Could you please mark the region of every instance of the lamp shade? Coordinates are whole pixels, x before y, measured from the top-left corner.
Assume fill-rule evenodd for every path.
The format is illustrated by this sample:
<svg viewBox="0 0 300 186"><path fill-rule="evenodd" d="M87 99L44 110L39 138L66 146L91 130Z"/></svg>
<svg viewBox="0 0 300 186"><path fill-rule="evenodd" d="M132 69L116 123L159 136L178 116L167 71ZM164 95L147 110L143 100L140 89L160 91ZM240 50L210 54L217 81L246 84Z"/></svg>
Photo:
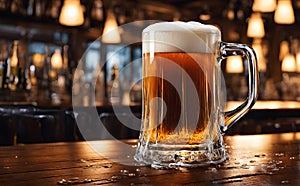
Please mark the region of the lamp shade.
<svg viewBox="0 0 300 186"><path fill-rule="evenodd" d="M60 50L55 50L55 51L51 58L51 65L53 69L57 69L57 70L61 69L63 65L62 56Z"/></svg>
<svg viewBox="0 0 300 186"><path fill-rule="evenodd" d="M80 3L80 0L65 0L59 17L59 23L63 25L70 26L79 26L83 24L84 22L84 17L82 7Z"/></svg>
<svg viewBox="0 0 300 186"><path fill-rule="evenodd" d="M116 18L112 10L108 10L107 13L106 21L105 22L103 31L102 40L103 43L119 43L121 42L121 38L117 23Z"/></svg>
<svg viewBox="0 0 300 186"><path fill-rule="evenodd" d="M248 22L247 35L249 37L256 38L260 38L264 37L265 33L263 21L260 13L252 13Z"/></svg>
<svg viewBox="0 0 300 186"><path fill-rule="evenodd" d="M295 21L294 11L293 9L291 0L279 0L278 3L277 7L275 11L274 18L275 23L282 24L293 24Z"/></svg>
<svg viewBox="0 0 300 186"><path fill-rule="evenodd" d="M243 61L241 56L229 56L227 57L226 66L226 72L229 73L242 73L244 69L243 66Z"/></svg>
<svg viewBox="0 0 300 186"><path fill-rule="evenodd" d="M254 0L253 7L252 5L252 10L256 12L271 12L275 11L276 5L276 0Z"/></svg>
<svg viewBox="0 0 300 186"><path fill-rule="evenodd" d="M294 55L290 54L287 54L284 58L281 66L281 70L284 72L296 72L297 70L296 63Z"/></svg>

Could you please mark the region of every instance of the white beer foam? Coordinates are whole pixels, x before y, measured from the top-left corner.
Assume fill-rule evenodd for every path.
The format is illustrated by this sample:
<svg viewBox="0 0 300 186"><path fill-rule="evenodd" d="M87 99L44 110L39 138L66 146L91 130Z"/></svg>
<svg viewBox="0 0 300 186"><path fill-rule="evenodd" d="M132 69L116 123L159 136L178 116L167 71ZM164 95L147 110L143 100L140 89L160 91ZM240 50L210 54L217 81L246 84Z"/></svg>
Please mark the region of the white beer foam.
<svg viewBox="0 0 300 186"><path fill-rule="evenodd" d="M218 42L221 41L221 34L220 30L216 27L211 25L205 25L198 22L161 22L150 25L143 30L143 53L160 52L194 52L209 53L213 53L217 50L218 46Z"/></svg>

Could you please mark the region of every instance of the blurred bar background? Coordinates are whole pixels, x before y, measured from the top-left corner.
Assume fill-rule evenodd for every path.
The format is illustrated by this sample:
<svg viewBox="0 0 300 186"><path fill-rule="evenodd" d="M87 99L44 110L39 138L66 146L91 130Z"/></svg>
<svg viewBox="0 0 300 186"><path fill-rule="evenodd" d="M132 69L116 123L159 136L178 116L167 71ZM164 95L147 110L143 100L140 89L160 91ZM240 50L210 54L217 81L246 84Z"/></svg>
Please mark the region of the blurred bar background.
<svg viewBox="0 0 300 186"><path fill-rule="evenodd" d="M217 26L222 32L222 41L244 43L253 46L257 54L260 74L259 105L234 127L228 134L262 133L292 131L299 131L300 87L300 0L220 0L168 0L164 1L136 0L120 1L122 0L0 0L0 138L0 144L7 145L23 143L84 140L76 126L75 117L88 122L88 108L96 107L101 119L110 125L123 126L115 117L119 114L130 120L130 116L123 113L114 113L110 104L118 104L120 108L125 105L129 105L137 118L141 115L141 80L142 56L141 45L141 33L144 28L155 21L148 21L144 24L143 20L175 21L196 21ZM233 103L244 100L247 94L246 70L242 58L228 58L222 67L226 81L227 93L227 100ZM112 38L99 38L112 27L120 26L140 20L132 28L134 32L119 29ZM116 138L137 138L139 132L126 129L122 133L110 126ZM72 111L73 106L87 108L86 116L77 116ZM74 72L80 63L80 71ZM106 136L97 138L105 140Z"/></svg>

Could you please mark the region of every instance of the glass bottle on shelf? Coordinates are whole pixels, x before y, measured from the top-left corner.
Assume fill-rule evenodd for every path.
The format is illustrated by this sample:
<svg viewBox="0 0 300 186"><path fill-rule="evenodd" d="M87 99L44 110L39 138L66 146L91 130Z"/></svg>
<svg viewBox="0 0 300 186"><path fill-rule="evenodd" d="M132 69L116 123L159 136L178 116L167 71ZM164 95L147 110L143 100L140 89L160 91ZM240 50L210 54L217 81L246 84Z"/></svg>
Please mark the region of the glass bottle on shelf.
<svg viewBox="0 0 300 186"><path fill-rule="evenodd" d="M92 19L99 21L102 21L103 19L103 4L101 0L95 0L93 3L92 7L91 14Z"/></svg>
<svg viewBox="0 0 300 186"><path fill-rule="evenodd" d="M9 89L10 85L10 73L11 75L10 68L10 60L8 58L8 49L7 45L3 45L2 48L3 53L2 51L2 53L4 61L4 71L3 88L5 89Z"/></svg>
<svg viewBox="0 0 300 186"><path fill-rule="evenodd" d="M0 89L4 89L5 88L4 84L5 86L6 72L6 67L7 53L7 49L5 43L1 43L2 47L1 46L0 57Z"/></svg>
<svg viewBox="0 0 300 186"><path fill-rule="evenodd" d="M11 54L8 60L9 60L10 70L9 86L10 90L16 90L19 80L18 74L19 69L18 64L19 66L18 48L18 42L16 39L13 43L12 53Z"/></svg>
<svg viewBox="0 0 300 186"><path fill-rule="evenodd" d="M4 75L4 60L3 62L1 58L0 60L0 89L3 89L3 85Z"/></svg>
<svg viewBox="0 0 300 186"><path fill-rule="evenodd" d="M41 17L43 13L43 4L41 0L36 0L35 3L35 16L37 17Z"/></svg>
<svg viewBox="0 0 300 186"><path fill-rule="evenodd" d="M119 71L118 64L114 64L111 70L111 77L108 83L107 87L107 91L109 100L112 104L116 103L120 103L121 99L121 87L119 79Z"/></svg>
<svg viewBox="0 0 300 186"><path fill-rule="evenodd" d="M27 8L27 14L28 16L32 16L34 11L33 12L34 6L34 0L29 0Z"/></svg>
<svg viewBox="0 0 300 186"><path fill-rule="evenodd" d="M19 62L18 75L19 81L17 85L17 88L21 90L29 90L31 89L31 85L29 77L29 72L27 67L26 64L25 54L23 53L22 53L19 58Z"/></svg>
<svg viewBox="0 0 300 186"><path fill-rule="evenodd" d="M0 0L0 10L4 11L5 10L6 10L8 6L8 2L5 0Z"/></svg>

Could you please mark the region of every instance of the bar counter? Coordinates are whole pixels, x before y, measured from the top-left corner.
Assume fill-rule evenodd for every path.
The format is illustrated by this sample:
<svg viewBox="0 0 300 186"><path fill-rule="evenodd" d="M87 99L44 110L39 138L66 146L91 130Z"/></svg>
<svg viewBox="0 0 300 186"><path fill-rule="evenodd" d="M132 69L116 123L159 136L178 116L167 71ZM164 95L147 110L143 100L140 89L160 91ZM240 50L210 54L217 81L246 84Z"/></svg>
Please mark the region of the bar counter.
<svg viewBox="0 0 300 186"><path fill-rule="evenodd" d="M1 185L69 185L73 184L84 185L101 185L103 184L114 185L219 185L231 183L235 185L278 185L283 184L296 185L300 185L300 132L293 133L270 134L256 135L245 135L225 136L225 141L226 147L229 157L227 161L222 164L188 169L187 168L167 169L155 169L148 166L138 164L132 159L136 148L137 140L126 140L122 141L112 140L104 140L84 142L67 142L36 144L29 144L4 147L0 147L0 181Z"/></svg>

